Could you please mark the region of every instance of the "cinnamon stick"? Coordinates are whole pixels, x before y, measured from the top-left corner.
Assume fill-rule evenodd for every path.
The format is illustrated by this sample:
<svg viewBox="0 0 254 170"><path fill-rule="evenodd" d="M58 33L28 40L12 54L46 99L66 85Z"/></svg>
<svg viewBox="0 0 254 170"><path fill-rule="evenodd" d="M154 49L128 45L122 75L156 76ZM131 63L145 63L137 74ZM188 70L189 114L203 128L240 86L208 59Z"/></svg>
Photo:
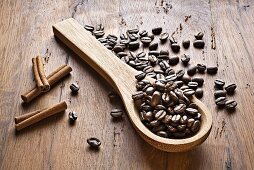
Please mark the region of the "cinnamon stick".
<svg viewBox="0 0 254 170"><path fill-rule="evenodd" d="M37 58L32 58L33 70L35 80L36 84L40 91L41 90L43 89L43 84L40 78L38 69L38 65L36 59Z"/></svg>
<svg viewBox="0 0 254 170"><path fill-rule="evenodd" d="M41 56L37 56L36 59L38 69L39 77L40 78L43 85L41 90L44 92L49 91L50 87L48 80L47 80L45 72L44 67L42 60L42 57Z"/></svg>
<svg viewBox="0 0 254 170"><path fill-rule="evenodd" d="M55 105L40 112L30 117L15 125L16 130L19 131L25 128L26 127L38 122L46 118L55 114L63 111L67 109L67 105L66 102L62 102L60 103Z"/></svg>
<svg viewBox="0 0 254 170"><path fill-rule="evenodd" d="M28 114L25 114L15 117L15 123L17 124L32 116L43 111L44 110L46 110L46 108L42 109L40 109L32 112L26 113Z"/></svg>
<svg viewBox="0 0 254 170"><path fill-rule="evenodd" d="M47 75L47 79L48 81L50 86L52 86L64 77L69 74L72 70L72 68L70 66L64 65L62 66L61 66L53 72L48 76ZM29 102L36 97L42 93L38 88L37 86L35 87L27 92L27 93L21 95L22 100L25 102Z"/></svg>

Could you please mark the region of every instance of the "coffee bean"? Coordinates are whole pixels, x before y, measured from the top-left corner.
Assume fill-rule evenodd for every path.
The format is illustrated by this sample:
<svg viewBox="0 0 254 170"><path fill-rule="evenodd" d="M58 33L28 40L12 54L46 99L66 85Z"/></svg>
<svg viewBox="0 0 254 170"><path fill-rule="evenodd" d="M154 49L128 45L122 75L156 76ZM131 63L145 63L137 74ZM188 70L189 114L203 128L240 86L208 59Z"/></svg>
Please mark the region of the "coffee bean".
<svg viewBox="0 0 254 170"><path fill-rule="evenodd" d="M144 103L142 105L141 103L140 109L146 111L146 112L151 111L154 109L148 104Z"/></svg>
<svg viewBox="0 0 254 170"><path fill-rule="evenodd" d="M177 115L173 115L171 122L172 120L172 123L176 124L180 121L181 117L178 113Z"/></svg>
<svg viewBox="0 0 254 170"><path fill-rule="evenodd" d="M162 120L163 123L165 124L169 124L171 121L173 116L171 115L165 115L165 116Z"/></svg>
<svg viewBox="0 0 254 170"><path fill-rule="evenodd" d="M165 70L169 68L170 67L168 62L165 60L164 60L160 62L159 65L163 71L164 70Z"/></svg>
<svg viewBox="0 0 254 170"><path fill-rule="evenodd" d="M193 108L198 110L198 108L197 104L193 103L189 104L188 108L189 106L189 108Z"/></svg>
<svg viewBox="0 0 254 170"><path fill-rule="evenodd" d="M172 91L177 88L177 85L172 81L168 81L165 86L165 89L167 92Z"/></svg>
<svg viewBox="0 0 254 170"><path fill-rule="evenodd" d="M207 73L210 74L216 74L218 70L218 67L216 66L211 66L207 67Z"/></svg>
<svg viewBox="0 0 254 170"><path fill-rule="evenodd" d="M184 54L181 56L181 60L184 65L188 65L188 64L190 60L190 56L188 54Z"/></svg>
<svg viewBox="0 0 254 170"><path fill-rule="evenodd" d="M154 88L160 91L164 91L165 87L165 83L163 83L160 81L155 81Z"/></svg>
<svg viewBox="0 0 254 170"><path fill-rule="evenodd" d="M79 87L77 83L72 83L70 86L70 88L73 94L74 94L78 93L79 89Z"/></svg>
<svg viewBox="0 0 254 170"><path fill-rule="evenodd" d="M225 85L225 82L224 81L220 79L216 79L214 82L215 86L221 88Z"/></svg>
<svg viewBox="0 0 254 170"><path fill-rule="evenodd" d="M154 120L150 122L149 125L150 127L154 127L159 126L161 122L158 120Z"/></svg>
<svg viewBox="0 0 254 170"><path fill-rule="evenodd" d="M136 76L135 74L135 78L140 81L141 80L145 78L146 74L147 73L141 72L139 72Z"/></svg>
<svg viewBox="0 0 254 170"><path fill-rule="evenodd" d="M146 30L142 30L144 31L139 32L140 37L144 37L148 35L148 32Z"/></svg>
<svg viewBox="0 0 254 170"><path fill-rule="evenodd" d="M176 56L171 56L169 59L169 63L170 65L174 65L178 64L179 60L179 57L175 55Z"/></svg>
<svg viewBox="0 0 254 170"><path fill-rule="evenodd" d="M161 103L161 93L159 91L155 91L152 96L151 105L153 107L154 107L160 103Z"/></svg>
<svg viewBox="0 0 254 170"><path fill-rule="evenodd" d="M203 85L204 81L204 79L200 77L193 77L191 81L196 82L197 82L199 87L201 87Z"/></svg>
<svg viewBox="0 0 254 170"><path fill-rule="evenodd" d="M165 76L162 74L156 74L156 79L159 80L165 80Z"/></svg>
<svg viewBox="0 0 254 170"><path fill-rule="evenodd" d="M116 35L110 34L108 34L107 39L112 39L116 41L118 39Z"/></svg>
<svg viewBox="0 0 254 170"><path fill-rule="evenodd" d="M175 85L176 84L178 88L182 87L184 83L182 82L184 81L175 81Z"/></svg>
<svg viewBox="0 0 254 170"><path fill-rule="evenodd" d="M125 45L123 46L127 47L130 41L128 40L120 40L120 45Z"/></svg>
<svg viewBox="0 0 254 170"><path fill-rule="evenodd" d="M87 143L92 147L95 148L97 148L101 145L101 141L98 139L94 137L87 139Z"/></svg>
<svg viewBox="0 0 254 170"><path fill-rule="evenodd" d="M228 94L230 94L234 93L235 90L237 86L235 86L237 85L233 83L228 85L225 87L225 91L226 90Z"/></svg>
<svg viewBox="0 0 254 170"><path fill-rule="evenodd" d="M185 112L186 106L185 104L180 104L174 108L174 112L177 114L181 114Z"/></svg>
<svg viewBox="0 0 254 170"><path fill-rule="evenodd" d="M130 40L132 41L136 41L138 39L138 35L134 33L130 34L128 34Z"/></svg>
<svg viewBox="0 0 254 170"><path fill-rule="evenodd" d="M183 132L175 132L177 133L173 133L173 136L176 138L180 138L178 139L183 138L185 137L185 133Z"/></svg>
<svg viewBox="0 0 254 170"><path fill-rule="evenodd" d="M185 49L188 49L190 45L190 40L184 40L183 39L182 44Z"/></svg>
<svg viewBox="0 0 254 170"><path fill-rule="evenodd" d="M184 116L182 116L180 120L180 124L186 124L188 120L188 118L185 114Z"/></svg>
<svg viewBox="0 0 254 170"><path fill-rule="evenodd" d="M135 101L136 100L143 99L144 95L145 94L141 91L139 91L137 92L132 95L132 99Z"/></svg>
<svg viewBox="0 0 254 170"><path fill-rule="evenodd" d="M102 43L107 43L108 40L105 38L98 38L97 40Z"/></svg>
<svg viewBox="0 0 254 170"><path fill-rule="evenodd" d="M148 66L143 69L143 70L145 73L149 73L154 71L154 68L152 66Z"/></svg>
<svg viewBox="0 0 254 170"><path fill-rule="evenodd" d="M178 79L180 79L184 76L185 72L184 70L180 70L176 72L176 75Z"/></svg>
<svg viewBox="0 0 254 170"><path fill-rule="evenodd" d="M142 43L146 46L150 44L152 40L151 39L150 37L142 37L141 40Z"/></svg>
<svg viewBox="0 0 254 170"><path fill-rule="evenodd" d="M175 73L174 69L173 69L169 67L167 69L166 67L165 74L166 75L170 75L175 74Z"/></svg>
<svg viewBox="0 0 254 170"><path fill-rule="evenodd" d="M140 31L137 29L130 29L126 31L128 32L126 33L132 34L136 34Z"/></svg>
<svg viewBox="0 0 254 170"><path fill-rule="evenodd" d="M152 65L156 64L157 60L156 56L152 55L150 55L149 54L148 59Z"/></svg>
<svg viewBox="0 0 254 170"><path fill-rule="evenodd" d="M96 31L103 31L104 30L104 26L102 24L98 24L96 27Z"/></svg>
<svg viewBox="0 0 254 170"><path fill-rule="evenodd" d="M159 51L152 51L154 50L150 51L149 50L148 55L160 56L159 55Z"/></svg>
<svg viewBox="0 0 254 170"><path fill-rule="evenodd" d="M192 76L196 73L197 67L198 66L193 65L191 66L187 69L187 74L191 76Z"/></svg>
<svg viewBox="0 0 254 170"><path fill-rule="evenodd" d="M199 113L198 112L194 118L196 120L201 120L201 116L203 116Z"/></svg>
<svg viewBox="0 0 254 170"><path fill-rule="evenodd" d="M198 40L202 40L202 39L204 35L204 33L200 32L195 35L193 36Z"/></svg>
<svg viewBox="0 0 254 170"><path fill-rule="evenodd" d="M88 31L93 32L94 31L94 27L89 25L85 25L84 28Z"/></svg>
<svg viewBox="0 0 254 170"><path fill-rule="evenodd" d="M227 100L226 97L220 97L215 100L216 105L220 106L224 106Z"/></svg>
<svg viewBox="0 0 254 170"><path fill-rule="evenodd" d="M198 110L193 108L186 108L186 113L192 116L197 114L198 112Z"/></svg>
<svg viewBox="0 0 254 170"><path fill-rule="evenodd" d="M152 29L152 33L155 35L159 35L162 31L162 27L157 27Z"/></svg>
<svg viewBox="0 0 254 170"><path fill-rule="evenodd" d="M177 78L176 74L172 74L170 75L165 77L165 78L167 82L171 81L175 81Z"/></svg>
<svg viewBox="0 0 254 170"><path fill-rule="evenodd" d="M191 77L187 75L185 75L182 77L182 81L186 84L187 84L191 81Z"/></svg>
<svg viewBox="0 0 254 170"><path fill-rule="evenodd" d="M144 120L148 122L151 122L154 118L153 119L153 114L150 110L149 112L142 111Z"/></svg>
<svg viewBox="0 0 254 170"><path fill-rule="evenodd" d="M196 88L197 90L198 84L197 82L196 82L189 82L188 85L188 87L195 90Z"/></svg>
<svg viewBox="0 0 254 170"><path fill-rule="evenodd" d="M197 69L199 72L200 73L204 73L206 69L206 65L202 64L197 64Z"/></svg>
<svg viewBox="0 0 254 170"><path fill-rule="evenodd" d="M140 44L139 43L138 41L133 41L129 43L128 46L130 50L134 50L138 49Z"/></svg>
<svg viewBox="0 0 254 170"><path fill-rule="evenodd" d="M123 48L119 45L115 45L117 46L114 46L113 50L116 54L120 52L123 52Z"/></svg>
<svg viewBox="0 0 254 170"><path fill-rule="evenodd" d="M236 105L237 107L237 102L233 100L229 100L225 102L225 105L227 109L231 110L235 109Z"/></svg>
<svg viewBox="0 0 254 170"><path fill-rule="evenodd" d="M127 40L128 38L126 34L122 33L120 36L120 39L123 40Z"/></svg>
<svg viewBox="0 0 254 170"><path fill-rule="evenodd" d="M186 125L178 125L177 128L178 131L184 131L186 127Z"/></svg>
<svg viewBox="0 0 254 170"><path fill-rule="evenodd" d="M195 96L198 98L202 98L203 96L203 89L201 88L197 88L195 92Z"/></svg>
<svg viewBox="0 0 254 170"><path fill-rule="evenodd" d="M168 136L167 132L163 131L158 131L156 134L161 137L167 138Z"/></svg>
<svg viewBox="0 0 254 170"><path fill-rule="evenodd" d="M154 116L156 120L160 120L164 119L164 118L166 115L166 111L162 110L159 110Z"/></svg>
<svg viewBox="0 0 254 170"><path fill-rule="evenodd" d="M154 34L149 34L146 36L151 38L151 40L154 40Z"/></svg>
<svg viewBox="0 0 254 170"><path fill-rule="evenodd" d="M161 99L162 97L162 100L164 103L168 103L170 101L170 97L168 93L163 93Z"/></svg>
<svg viewBox="0 0 254 170"><path fill-rule="evenodd" d="M195 93L196 92L192 89L185 89L184 91L183 89L183 94L188 97L194 95Z"/></svg>
<svg viewBox="0 0 254 170"><path fill-rule="evenodd" d="M192 126L195 121L193 118L189 118L191 119L188 119L187 123L187 127L192 127Z"/></svg>
<svg viewBox="0 0 254 170"><path fill-rule="evenodd" d="M171 36L170 38L169 36L169 40L171 45L175 43L176 43L178 42L174 39L175 38Z"/></svg>
<svg viewBox="0 0 254 170"><path fill-rule="evenodd" d="M167 50L160 50L160 55L164 55L168 56L169 55L169 51Z"/></svg>
<svg viewBox="0 0 254 170"><path fill-rule="evenodd" d="M160 41L163 43L165 43L167 40L169 36L169 34L167 33L163 33L161 34L160 35Z"/></svg>
<svg viewBox="0 0 254 170"><path fill-rule="evenodd" d="M104 36L105 32L103 31L94 31L94 34L96 38L99 38Z"/></svg>
<svg viewBox="0 0 254 170"><path fill-rule="evenodd" d="M73 111L71 112L69 112L69 120L73 122L76 121L76 120L78 116L77 112Z"/></svg>
<svg viewBox="0 0 254 170"><path fill-rule="evenodd" d="M226 96L226 91L224 90L217 90L214 92L214 96L215 98L224 97Z"/></svg>
<svg viewBox="0 0 254 170"><path fill-rule="evenodd" d="M124 112L120 109L113 109L110 114L113 118L117 118L122 117L123 113Z"/></svg>
<svg viewBox="0 0 254 170"><path fill-rule="evenodd" d="M156 50L158 47L158 43L152 43L151 45L150 43L149 50Z"/></svg>
<svg viewBox="0 0 254 170"><path fill-rule="evenodd" d="M205 44L206 43L202 40L196 40L193 42L193 46L196 48L200 48L198 49L203 48L204 48Z"/></svg>
<svg viewBox="0 0 254 170"><path fill-rule="evenodd" d="M176 53L180 51L180 47L177 43L173 43L172 45L171 43L171 47L172 51Z"/></svg>
<svg viewBox="0 0 254 170"><path fill-rule="evenodd" d="M191 128L191 131L195 133L200 129L201 124L199 120L198 120L194 121L194 122Z"/></svg>

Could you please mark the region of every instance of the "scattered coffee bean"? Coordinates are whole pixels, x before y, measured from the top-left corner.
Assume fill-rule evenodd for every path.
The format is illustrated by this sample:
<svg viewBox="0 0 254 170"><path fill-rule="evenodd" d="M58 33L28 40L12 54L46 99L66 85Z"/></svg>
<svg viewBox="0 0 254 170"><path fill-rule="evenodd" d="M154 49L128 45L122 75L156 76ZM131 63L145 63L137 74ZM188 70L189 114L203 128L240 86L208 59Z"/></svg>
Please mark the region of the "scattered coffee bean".
<svg viewBox="0 0 254 170"><path fill-rule="evenodd" d="M160 50L160 55L163 55L168 56L169 55L169 51L167 50Z"/></svg>
<svg viewBox="0 0 254 170"><path fill-rule="evenodd" d="M159 35L162 31L162 27L157 27L152 29L152 33L155 35Z"/></svg>
<svg viewBox="0 0 254 170"><path fill-rule="evenodd" d="M191 81L191 77L187 75L185 75L182 77L182 81L186 84L187 84Z"/></svg>
<svg viewBox="0 0 254 170"><path fill-rule="evenodd" d="M222 97L226 97L226 91L224 90L216 90L214 93L214 97L217 98Z"/></svg>
<svg viewBox="0 0 254 170"><path fill-rule="evenodd" d="M123 48L119 45L115 45L117 46L114 46L113 50L116 54L120 52L123 52Z"/></svg>
<svg viewBox="0 0 254 170"><path fill-rule="evenodd" d="M188 65L188 64L190 60L190 56L188 54L184 54L181 56L181 60L184 65Z"/></svg>
<svg viewBox="0 0 254 170"><path fill-rule="evenodd" d="M186 89L184 90L183 91L184 95L188 97L193 95L194 93L195 95L195 91L192 89Z"/></svg>
<svg viewBox="0 0 254 170"><path fill-rule="evenodd" d="M187 69L187 74L191 76L192 76L196 73L197 67L198 66L193 65L191 66Z"/></svg>
<svg viewBox="0 0 254 170"><path fill-rule="evenodd" d="M195 96L198 98L202 98L203 96L203 89L201 88L197 88L195 92Z"/></svg>
<svg viewBox="0 0 254 170"><path fill-rule="evenodd" d="M188 87L195 90L196 88L197 90L198 84L197 82L196 82L189 82L188 85Z"/></svg>
<svg viewBox="0 0 254 170"><path fill-rule="evenodd" d="M199 73L204 73L206 69L206 65L202 64L197 64L197 69Z"/></svg>
<svg viewBox="0 0 254 170"><path fill-rule="evenodd" d="M220 97L215 100L216 105L220 106L224 106L227 100L226 97Z"/></svg>
<svg viewBox="0 0 254 170"><path fill-rule="evenodd" d="M216 79L214 82L215 86L221 88L225 85L225 82L224 81L220 79Z"/></svg>
<svg viewBox="0 0 254 170"><path fill-rule="evenodd" d="M141 40L142 43L146 46L150 44L152 40L151 39L150 37L142 37Z"/></svg>
<svg viewBox="0 0 254 170"><path fill-rule="evenodd" d="M113 118L117 118L122 117L123 113L124 112L120 109L113 109L110 114Z"/></svg>
<svg viewBox="0 0 254 170"><path fill-rule="evenodd" d="M88 31L93 32L94 31L94 27L89 25L85 25L84 28Z"/></svg>
<svg viewBox="0 0 254 170"><path fill-rule="evenodd" d="M70 86L70 88L73 94L74 94L78 93L79 89L79 87L77 83L72 83Z"/></svg>
<svg viewBox="0 0 254 170"><path fill-rule="evenodd" d="M235 86L237 85L233 83L228 85L225 87L225 91L226 90L228 94L230 94L234 93L235 90L237 86Z"/></svg>
<svg viewBox="0 0 254 170"><path fill-rule="evenodd" d="M136 34L140 31L137 29L130 29L126 31L128 32L126 33L132 34Z"/></svg>
<svg viewBox="0 0 254 170"><path fill-rule="evenodd" d="M193 36L198 40L202 40L204 35L204 33L200 32L195 35Z"/></svg>
<svg viewBox="0 0 254 170"><path fill-rule="evenodd" d="M103 31L104 30L104 26L102 24L98 24L96 27L96 31Z"/></svg>
<svg viewBox="0 0 254 170"><path fill-rule="evenodd" d="M169 34L167 33L163 33L161 34L160 35L160 41L163 43L165 43L167 40L169 36Z"/></svg>
<svg viewBox="0 0 254 170"><path fill-rule="evenodd" d="M146 74L147 73L141 72L139 72L136 76L135 74L135 78L140 81L141 80L145 78Z"/></svg>
<svg viewBox="0 0 254 170"><path fill-rule="evenodd" d="M185 49L188 49L190 45L190 40L183 40L182 44Z"/></svg>
<svg viewBox="0 0 254 170"><path fill-rule="evenodd" d="M203 85L204 81L204 79L200 77L193 77L191 80L191 81L196 82L197 82L199 87L201 87Z"/></svg>
<svg viewBox="0 0 254 170"><path fill-rule="evenodd" d="M237 107L237 102L233 100L229 100L225 102L225 105L227 109L231 110L235 109L236 105Z"/></svg>
<svg viewBox="0 0 254 170"><path fill-rule="evenodd" d="M123 40L127 40L128 38L126 34L122 33L120 36L120 39Z"/></svg>
<svg viewBox="0 0 254 170"><path fill-rule="evenodd" d="M180 79L184 76L185 72L184 70L180 70L176 72L176 75L178 79Z"/></svg>
<svg viewBox="0 0 254 170"><path fill-rule="evenodd" d="M156 134L161 137L167 138L168 137L168 133L164 131L158 131Z"/></svg>
<svg viewBox="0 0 254 170"><path fill-rule="evenodd" d="M207 69L207 73L210 74L216 74L218 70L218 67L216 66L208 66Z"/></svg>
<svg viewBox="0 0 254 170"><path fill-rule="evenodd" d="M69 120L73 122L76 121L77 117L77 113L74 111L70 112L69 113Z"/></svg>
<svg viewBox="0 0 254 170"><path fill-rule="evenodd" d="M95 148L97 148L101 145L101 141L98 139L94 137L87 139L87 143L92 147Z"/></svg>
<svg viewBox="0 0 254 170"><path fill-rule="evenodd" d="M197 48L204 48L205 44L206 43L202 40L196 40L193 42L193 46Z"/></svg>
<svg viewBox="0 0 254 170"><path fill-rule="evenodd" d="M170 60L168 61L170 65L176 65L179 61L179 57L175 55L176 56L172 56L168 59Z"/></svg>
<svg viewBox="0 0 254 170"><path fill-rule="evenodd" d="M180 51L180 47L177 43L173 43L172 45L171 43L171 48L173 52L178 53Z"/></svg>
<svg viewBox="0 0 254 170"><path fill-rule="evenodd" d="M150 43L149 50L152 50L150 51L155 50L158 48L158 43L152 43L151 45Z"/></svg>
<svg viewBox="0 0 254 170"><path fill-rule="evenodd" d="M144 37L148 35L148 32L146 30L142 30L144 31L139 32L140 37Z"/></svg>
<svg viewBox="0 0 254 170"><path fill-rule="evenodd" d="M96 38L100 38L104 36L105 32L103 31L94 31L94 33L92 34L94 34Z"/></svg>
<svg viewBox="0 0 254 170"><path fill-rule="evenodd" d="M135 41L139 38L137 34L133 33L132 34L128 34L129 38L131 41Z"/></svg>
<svg viewBox="0 0 254 170"><path fill-rule="evenodd" d="M157 51L151 50L153 51L149 51L148 54L149 55L159 56L159 51Z"/></svg>
<svg viewBox="0 0 254 170"><path fill-rule="evenodd" d="M128 46L130 50L135 50L139 48L140 44L138 41L133 41L129 43Z"/></svg>

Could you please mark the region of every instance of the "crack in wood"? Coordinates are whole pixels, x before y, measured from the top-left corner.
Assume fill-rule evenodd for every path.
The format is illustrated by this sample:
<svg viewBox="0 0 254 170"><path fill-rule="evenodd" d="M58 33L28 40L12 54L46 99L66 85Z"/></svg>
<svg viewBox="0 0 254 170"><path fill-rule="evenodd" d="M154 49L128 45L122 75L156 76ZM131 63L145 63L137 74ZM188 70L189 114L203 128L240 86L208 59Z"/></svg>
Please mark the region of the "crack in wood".
<svg viewBox="0 0 254 170"><path fill-rule="evenodd" d="M214 28L215 27L211 26L211 47L214 51L216 48L216 41ZM212 24L213 26L213 23Z"/></svg>
<svg viewBox="0 0 254 170"><path fill-rule="evenodd" d="M220 135L220 139L221 137L223 132L225 132L225 127L226 123L224 119L222 122L222 127L219 134Z"/></svg>
<svg viewBox="0 0 254 170"><path fill-rule="evenodd" d="M227 160L225 161L225 165L227 170L232 170L232 162L230 148L227 147L226 150L227 156Z"/></svg>

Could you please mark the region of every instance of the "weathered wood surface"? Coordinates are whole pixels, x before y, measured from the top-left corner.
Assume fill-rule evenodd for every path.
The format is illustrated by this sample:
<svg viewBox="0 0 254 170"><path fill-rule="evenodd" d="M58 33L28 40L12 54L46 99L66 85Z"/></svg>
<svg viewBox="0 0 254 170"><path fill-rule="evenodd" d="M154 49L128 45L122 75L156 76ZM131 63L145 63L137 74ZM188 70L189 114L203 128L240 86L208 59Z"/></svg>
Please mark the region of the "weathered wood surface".
<svg viewBox="0 0 254 170"><path fill-rule="evenodd" d="M141 1L130 0L126 1L114 0L109 2L105 0L95 1L32 1L28 2L5 0L0 2L0 56L1 60L0 75L0 169L157 169L252 169L254 165L253 161L254 153L254 116L254 91L253 82L254 60L253 56L254 36L253 29L254 3L250 1L221 1L217 0L203 1L169 1L165 0ZM205 143L193 150L185 153L168 153L157 150L147 144L138 136L125 115L123 121L113 122L109 114L111 108L122 107L119 101L110 103L107 95L112 89L94 70L84 63L71 51L55 40L51 26L57 22L74 16L81 24L90 24L95 25L101 23L105 26L106 33L118 34L132 27L150 30L155 26L162 26L170 34L176 31L175 36L180 41L185 38L193 39L193 34L202 30L205 34L206 47L202 51L191 48L187 51L192 57L191 63L217 64L220 70L216 76L204 75L206 82L203 88L207 90L202 100L212 112L214 123L212 131ZM72 74L48 93L40 97L27 106L21 105L20 95L34 85L31 58L41 54L46 60L46 72L49 73L59 66L66 63L73 68ZM63 100L68 101L69 108L66 113L49 118L17 134L14 130L14 117L33 110L46 107ZM236 112L230 114L224 110L216 109L213 97L213 81L217 78L221 78L228 82L235 82L238 86L236 94L230 97L239 103ZM102 146L99 152L95 152L87 147L86 139L94 135L102 140ZM78 120L74 126L68 124L67 112L75 109L79 114ZM78 96L70 95L69 85L76 81L82 87ZM192 15L185 23L184 19L186 15ZM182 27L181 32L179 28L181 23ZM217 47L212 50L212 45ZM213 44L210 40L215 40Z"/></svg>

